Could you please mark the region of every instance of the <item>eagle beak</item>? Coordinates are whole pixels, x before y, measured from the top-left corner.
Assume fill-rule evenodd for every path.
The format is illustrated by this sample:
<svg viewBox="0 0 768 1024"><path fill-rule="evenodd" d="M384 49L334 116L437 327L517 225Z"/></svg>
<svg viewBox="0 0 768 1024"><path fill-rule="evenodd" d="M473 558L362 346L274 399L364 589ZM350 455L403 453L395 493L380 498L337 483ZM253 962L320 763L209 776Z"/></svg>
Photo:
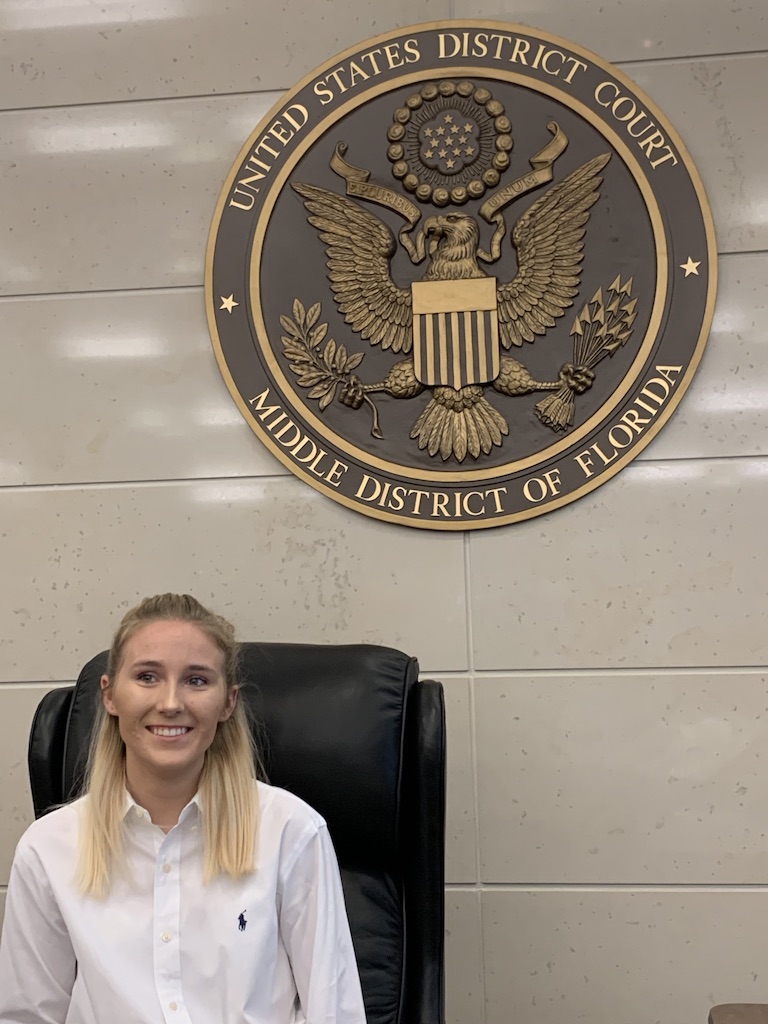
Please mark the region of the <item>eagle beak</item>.
<svg viewBox="0 0 768 1024"><path fill-rule="evenodd" d="M427 241L427 251L430 257L434 255L438 247L440 240L443 235L443 228L438 218L434 217L430 217L425 222L424 227L424 231Z"/></svg>

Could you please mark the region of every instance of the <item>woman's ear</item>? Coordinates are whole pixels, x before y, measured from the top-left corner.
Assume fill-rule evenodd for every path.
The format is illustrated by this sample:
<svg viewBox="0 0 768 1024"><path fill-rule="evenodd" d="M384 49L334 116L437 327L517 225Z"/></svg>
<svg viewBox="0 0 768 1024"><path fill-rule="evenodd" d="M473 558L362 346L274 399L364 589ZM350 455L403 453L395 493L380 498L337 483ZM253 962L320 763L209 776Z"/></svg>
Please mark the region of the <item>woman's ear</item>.
<svg viewBox="0 0 768 1024"><path fill-rule="evenodd" d="M113 716L117 716L117 711L111 696L111 689L110 682L106 674L101 676L100 683L103 703L107 713Z"/></svg>
<svg viewBox="0 0 768 1024"><path fill-rule="evenodd" d="M230 718L236 706L238 698L238 687L234 685L228 692L226 698L224 707L220 716L219 721L225 721Z"/></svg>

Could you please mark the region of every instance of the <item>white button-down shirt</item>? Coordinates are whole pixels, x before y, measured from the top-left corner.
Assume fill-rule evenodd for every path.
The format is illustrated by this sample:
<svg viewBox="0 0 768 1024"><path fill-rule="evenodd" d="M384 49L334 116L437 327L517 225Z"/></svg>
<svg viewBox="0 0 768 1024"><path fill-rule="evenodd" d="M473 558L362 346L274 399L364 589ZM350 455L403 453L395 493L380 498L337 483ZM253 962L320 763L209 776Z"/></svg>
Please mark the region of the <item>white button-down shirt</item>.
<svg viewBox="0 0 768 1024"><path fill-rule="evenodd" d="M255 873L237 881L225 875L203 884L201 810L195 797L166 836L129 797L125 808L127 872L117 876L105 900L82 896L74 883L83 798L36 821L20 840L11 872L0 951L0 1024L353 1024L365 1024L363 1003L336 860L324 820L301 800L282 790L258 783L260 815Z"/></svg>

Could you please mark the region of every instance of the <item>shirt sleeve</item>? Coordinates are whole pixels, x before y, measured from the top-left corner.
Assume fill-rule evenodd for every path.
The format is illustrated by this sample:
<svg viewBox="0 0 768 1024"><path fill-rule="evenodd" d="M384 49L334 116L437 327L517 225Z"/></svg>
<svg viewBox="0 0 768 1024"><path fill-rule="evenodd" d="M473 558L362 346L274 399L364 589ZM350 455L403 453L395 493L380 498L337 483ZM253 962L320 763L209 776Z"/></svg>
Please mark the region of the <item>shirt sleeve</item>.
<svg viewBox="0 0 768 1024"><path fill-rule="evenodd" d="M280 933L290 961L302 1011L307 1024L365 1024L365 1014L357 965L348 922L337 861L327 828L324 824L314 829L295 859L287 868L283 877L279 916Z"/></svg>
<svg viewBox="0 0 768 1024"><path fill-rule="evenodd" d="M46 874L35 851L20 846L17 850L10 876L0 947L0 1024L64 1024L67 1014L76 973L76 960L69 936Z"/></svg>

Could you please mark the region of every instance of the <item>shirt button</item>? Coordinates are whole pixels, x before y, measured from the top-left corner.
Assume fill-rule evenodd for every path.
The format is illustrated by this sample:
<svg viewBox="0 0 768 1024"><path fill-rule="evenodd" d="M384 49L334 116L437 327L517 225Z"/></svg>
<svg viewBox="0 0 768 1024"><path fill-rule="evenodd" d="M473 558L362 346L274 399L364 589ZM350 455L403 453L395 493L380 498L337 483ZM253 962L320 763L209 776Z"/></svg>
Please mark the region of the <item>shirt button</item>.
<svg viewBox="0 0 768 1024"><path fill-rule="evenodd" d="M171 933L167 932L164 932L161 937L163 942L167 943L171 941L172 938Z"/></svg>
<svg viewBox="0 0 768 1024"><path fill-rule="evenodd" d="M175 1012L178 1008L178 1004L174 1001L173 1001L169 1003L169 1009Z"/></svg>
<svg viewBox="0 0 768 1024"><path fill-rule="evenodd" d="M165 863L162 868L162 871L167 874L168 873L172 870L172 865L169 863Z"/></svg>
<svg viewBox="0 0 768 1024"><path fill-rule="evenodd" d="M191 831L194 832L195 832L198 830L198 826L196 825L192 825L191 827Z"/></svg>

